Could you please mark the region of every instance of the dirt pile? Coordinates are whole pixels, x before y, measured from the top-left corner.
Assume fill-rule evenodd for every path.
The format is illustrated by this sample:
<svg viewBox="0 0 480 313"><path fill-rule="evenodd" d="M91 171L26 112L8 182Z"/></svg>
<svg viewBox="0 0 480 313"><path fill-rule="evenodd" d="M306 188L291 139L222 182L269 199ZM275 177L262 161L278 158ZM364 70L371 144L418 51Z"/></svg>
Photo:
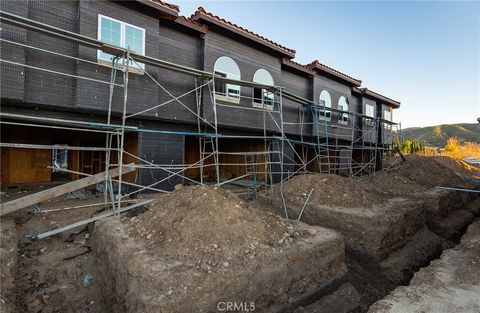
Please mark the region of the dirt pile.
<svg viewBox="0 0 480 313"><path fill-rule="evenodd" d="M150 206L148 211L134 217L109 218L96 222L93 238L95 243L93 248L98 257L99 275L107 301L113 307L130 312L217 312L217 303L226 301L254 303L256 311L273 312L293 305L316 292L328 291L331 285L341 283L346 273L343 238L337 233L323 227L309 226L300 222L289 222L276 215L262 211L247 204L231 192L207 186L180 187L172 193L158 196Z"/></svg>
<svg viewBox="0 0 480 313"><path fill-rule="evenodd" d="M126 220L127 229L131 235L143 241L148 249L153 254L160 254L168 261L180 261L185 264L196 266L208 272L213 271L219 267L227 267L234 263L238 265L251 259L267 255L275 247L282 247L290 244L298 239L308 235L305 231L299 230L296 226L274 214L262 211L248 205L234 194L225 190L204 186L193 186L182 188L173 193L159 196L155 202L150 205L150 210L141 215Z"/></svg>
<svg viewBox="0 0 480 313"><path fill-rule="evenodd" d="M351 178L346 178L336 175L318 174L312 175L302 175L296 176L284 183L284 195L287 200L292 200L299 203L304 203L313 186L315 189L310 198L308 203L314 203L324 205L346 207L364 207L382 203L385 199L380 195L375 193L369 192L362 186L358 184ZM278 183L276 188L279 188Z"/></svg>
<svg viewBox="0 0 480 313"><path fill-rule="evenodd" d="M409 155L404 163L401 163L397 168L387 171L376 173L375 175L362 177L357 178L358 183L364 188L369 191L383 194L398 195L412 195L418 193L424 192L436 186L445 186L469 188L472 187L469 183L455 173L470 177L474 177L479 174L475 168L462 161L447 157L434 156Z"/></svg>
<svg viewBox="0 0 480 313"><path fill-rule="evenodd" d="M389 172L390 174L399 175L412 181L417 184L429 187L442 186L461 186L468 187L469 184L454 172L458 172L469 175L474 175L475 173L470 167L466 167L464 163L448 157L426 156L417 155L413 154L406 157L408 159L397 168Z"/></svg>
<svg viewBox="0 0 480 313"><path fill-rule="evenodd" d="M366 190L371 192L375 192L386 195L410 195L416 193L425 191L430 188L424 186L417 183L411 179L401 175L394 171L389 171L387 172L380 172L374 175L370 176L361 177L357 178L358 184L362 186Z"/></svg>

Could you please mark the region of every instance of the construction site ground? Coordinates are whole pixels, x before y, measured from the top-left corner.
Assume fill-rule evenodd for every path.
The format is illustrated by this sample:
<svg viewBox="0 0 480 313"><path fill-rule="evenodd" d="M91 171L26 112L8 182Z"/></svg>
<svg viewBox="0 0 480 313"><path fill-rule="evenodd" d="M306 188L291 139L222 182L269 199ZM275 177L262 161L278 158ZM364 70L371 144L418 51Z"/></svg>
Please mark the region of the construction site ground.
<svg viewBox="0 0 480 313"><path fill-rule="evenodd" d="M1 217L1 254L2 312L220 312L224 303L243 304L240 311L273 312L364 312L370 310L374 312L434 312L466 308L472 312L478 309L480 278L478 274L478 234L480 202L478 193L434 189L439 186L479 189L457 174L479 178L478 171L460 162L439 157L430 158L413 155L396 168L367 177L345 178L333 175L299 175L284 183L284 193L290 219L286 221L279 197L269 198L263 190L254 201L239 197L230 189L210 186L179 186L171 194L142 194L140 199L153 198L153 202L143 207L43 239L31 240L33 235L89 218L103 210L101 206L73 208L103 201L103 195L88 190L63 196L38 204L38 213L28 208ZM49 185L2 187L2 202L33 193ZM278 194L278 186L274 186L274 195ZM296 220L304 206L300 221Z"/></svg>

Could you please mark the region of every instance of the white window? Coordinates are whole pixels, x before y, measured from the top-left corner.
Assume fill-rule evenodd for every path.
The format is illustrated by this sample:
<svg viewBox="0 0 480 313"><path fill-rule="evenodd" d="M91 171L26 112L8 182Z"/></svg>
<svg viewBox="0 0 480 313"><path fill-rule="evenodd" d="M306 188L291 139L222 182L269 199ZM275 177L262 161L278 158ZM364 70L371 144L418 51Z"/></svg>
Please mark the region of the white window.
<svg viewBox="0 0 480 313"><path fill-rule="evenodd" d="M323 110L323 106L326 108L331 108L331 98L330 93L326 90L322 90L320 94L319 101L322 108L320 111L320 117L326 120L331 120L331 111L327 110Z"/></svg>
<svg viewBox="0 0 480 313"><path fill-rule="evenodd" d="M375 109L374 105L370 104L365 104L365 114L367 117L363 120L365 120L365 124L372 125L374 124L375 113Z"/></svg>
<svg viewBox="0 0 480 313"><path fill-rule="evenodd" d="M387 108L389 109L384 110L384 120L389 121L391 122L392 120L392 115L391 108ZM392 125L386 122L383 123L385 128L391 128Z"/></svg>
<svg viewBox="0 0 480 313"><path fill-rule="evenodd" d="M215 62L214 69L215 74L226 78L239 80L241 79L240 70L238 66L235 61L228 57L222 56ZM224 84L215 84L216 91L216 95L232 99L240 99L240 85Z"/></svg>
<svg viewBox="0 0 480 313"><path fill-rule="evenodd" d="M129 49L135 53L145 55L145 29L99 14L98 19L98 39L111 45ZM99 50L98 53L98 60L110 63L112 62L113 56L104 52ZM144 69L144 64L134 62L130 61L129 66L136 68ZM122 64L122 60L118 60L117 64Z"/></svg>
<svg viewBox="0 0 480 313"><path fill-rule="evenodd" d="M341 96L338 101L338 109L342 111L348 111L348 100L346 97L342 96ZM346 124L348 123L348 113L340 113L339 122L339 123Z"/></svg>
<svg viewBox="0 0 480 313"><path fill-rule="evenodd" d="M384 110L384 119L388 121L392 121L392 115L390 107L389 109Z"/></svg>
<svg viewBox="0 0 480 313"><path fill-rule="evenodd" d="M253 95L253 105L260 108L273 109L274 101L274 93L271 91L266 89L254 88ZM267 70L263 69L258 69L255 73L253 77L253 82L261 84L270 86L274 86L274 81L271 75Z"/></svg>

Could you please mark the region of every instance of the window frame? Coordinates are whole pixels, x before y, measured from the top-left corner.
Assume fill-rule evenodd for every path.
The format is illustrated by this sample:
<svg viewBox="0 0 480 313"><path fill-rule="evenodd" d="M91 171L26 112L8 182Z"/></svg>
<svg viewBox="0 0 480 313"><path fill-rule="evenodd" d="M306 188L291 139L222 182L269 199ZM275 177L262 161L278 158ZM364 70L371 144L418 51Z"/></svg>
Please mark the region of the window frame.
<svg viewBox="0 0 480 313"><path fill-rule="evenodd" d="M332 111L324 109L326 110L324 112L320 110L320 116L318 117L322 120L329 121L331 121ZM323 107L320 102L325 100L321 100L322 93L325 92L328 96L330 100L330 102L328 106L325 104L325 108L331 108L332 106L332 99L331 95L329 91L325 89L324 89L320 92L319 97L319 103L321 107Z"/></svg>
<svg viewBox="0 0 480 313"><path fill-rule="evenodd" d="M235 60L227 56L221 56L217 58L214 64L214 68L213 69L214 73L224 74L226 78L233 79L241 80L241 72L240 68ZM215 88L215 99L235 103L237 104L240 103L241 93L241 86L233 84L225 83L223 88L224 90L223 94L218 94ZM216 68L218 63L222 58L231 60L235 65L238 70L239 74L230 73L220 70ZM238 95L234 95L230 94L229 90L238 90ZM236 87L232 89L231 87Z"/></svg>
<svg viewBox="0 0 480 313"><path fill-rule="evenodd" d="M393 120L393 111L391 107L390 107L387 109L383 110L383 119L387 121L392 122ZM383 123L385 128L390 128L392 125L388 123L385 122ZM386 116L386 112L387 113L389 114L389 118L387 120Z"/></svg>
<svg viewBox="0 0 480 313"><path fill-rule="evenodd" d="M145 56L146 36L146 31L144 28L113 18L103 14L99 13L97 23L97 39L103 42L101 37L102 23L102 19L106 19L120 24L120 48L126 49L125 44L125 32L126 26L134 28L141 31L143 35L142 46L142 53L134 52ZM97 61L99 64L111 66L112 61L102 58L102 54L105 55L111 55L100 50L97 50ZM145 71L145 64L138 62L130 62L129 67L138 71ZM121 66L123 62L119 64L117 60L117 66Z"/></svg>
<svg viewBox="0 0 480 313"><path fill-rule="evenodd" d="M365 112L364 112L366 117L364 118L365 124L370 125L374 125L375 113L375 105L369 103L365 103ZM368 108L371 107L372 109L372 115L369 115Z"/></svg>
<svg viewBox="0 0 480 313"><path fill-rule="evenodd" d="M337 102L337 106L340 111L344 111L349 112L349 102L347 97L342 95L343 96L340 96ZM347 125L349 122L349 120L348 113L345 113L339 112L339 116L338 121L339 124L343 124ZM343 97L345 100L346 109L342 106L340 105L340 101ZM339 107L341 106L342 108Z"/></svg>
<svg viewBox="0 0 480 313"><path fill-rule="evenodd" d="M384 117L383 115L384 120L388 120L386 121L392 122L392 112L391 108L384 110ZM387 119L386 113L388 113L388 117Z"/></svg>
<svg viewBox="0 0 480 313"><path fill-rule="evenodd" d="M274 93L266 89L262 88L253 88L252 102L252 106L258 108L262 108L270 110L273 110L275 101L275 97ZM255 83L257 83L265 85L274 86L274 81L273 77L269 71L263 68L260 68L254 73L252 81ZM255 76L261 71L263 71L268 74L268 75L272 82L267 83L255 80ZM256 98L255 95L256 91L260 91L260 98Z"/></svg>

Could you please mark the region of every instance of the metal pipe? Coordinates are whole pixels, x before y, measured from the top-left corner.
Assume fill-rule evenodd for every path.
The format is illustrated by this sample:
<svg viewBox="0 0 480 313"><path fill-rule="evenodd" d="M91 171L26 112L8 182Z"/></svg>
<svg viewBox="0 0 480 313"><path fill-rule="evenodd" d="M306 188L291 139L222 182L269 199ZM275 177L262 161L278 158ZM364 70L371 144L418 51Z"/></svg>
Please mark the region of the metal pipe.
<svg viewBox="0 0 480 313"><path fill-rule="evenodd" d="M297 219L297 221L300 221L301 217L308 202L314 190L314 188L312 187L305 202Z"/></svg>

